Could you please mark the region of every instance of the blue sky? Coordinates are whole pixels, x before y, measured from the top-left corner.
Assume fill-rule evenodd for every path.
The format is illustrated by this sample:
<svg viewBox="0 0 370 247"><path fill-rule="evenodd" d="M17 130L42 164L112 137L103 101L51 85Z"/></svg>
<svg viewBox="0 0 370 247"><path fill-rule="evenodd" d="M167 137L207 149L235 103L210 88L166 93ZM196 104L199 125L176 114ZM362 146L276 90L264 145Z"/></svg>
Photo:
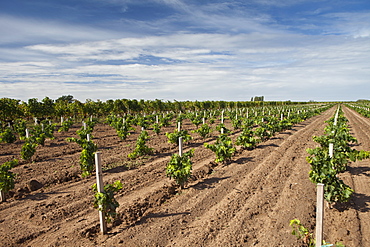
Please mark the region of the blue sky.
<svg viewBox="0 0 370 247"><path fill-rule="evenodd" d="M133 99L192 100L219 100L248 101L253 96L265 96L265 100L324 101L370 99L370 0L341 1L307 0L214 0L13 0L0 2L0 97L14 98L26 101L30 98L42 99L47 96L53 99L70 94L83 102L87 99L100 100L123 98Z"/></svg>

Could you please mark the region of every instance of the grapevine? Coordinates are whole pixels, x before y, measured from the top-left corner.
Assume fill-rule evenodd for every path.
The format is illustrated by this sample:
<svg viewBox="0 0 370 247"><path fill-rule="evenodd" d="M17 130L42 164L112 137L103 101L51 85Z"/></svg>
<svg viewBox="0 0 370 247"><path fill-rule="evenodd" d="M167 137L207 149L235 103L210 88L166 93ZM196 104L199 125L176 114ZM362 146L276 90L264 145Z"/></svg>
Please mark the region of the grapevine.
<svg viewBox="0 0 370 247"><path fill-rule="evenodd" d="M26 130L27 126L26 125L26 121L22 119L17 119L14 124L13 127L16 133L18 133L19 137L21 140L25 139L26 135Z"/></svg>
<svg viewBox="0 0 370 247"><path fill-rule="evenodd" d="M92 171L94 170L95 160L94 154L97 150L97 145L92 142L94 141L88 141L87 139L67 138L67 141L71 142L75 142L79 145L81 146L82 150L80 156L80 166L82 173L81 175L83 178L91 175Z"/></svg>
<svg viewBox="0 0 370 247"><path fill-rule="evenodd" d="M205 143L204 146L212 151L216 154L216 157L215 162L218 163L223 163L227 164L231 159L231 158L236 150L232 143L231 139L225 134L221 134L217 139L215 144L213 144Z"/></svg>
<svg viewBox="0 0 370 247"><path fill-rule="evenodd" d="M182 137L183 142L185 142L191 140L192 138L188 132L187 130L179 130L181 131L176 130L172 133L166 133L167 138L169 143L177 143L175 144L179 145L179 138Z"/></svg>
<svg viewBox="0 0 370 247"><path fill-rule="evenodd" d="M153 152L153 148L149 148L146 144L147 139L149 139L149 136L147 131L142 131L137 140L134 151L132 153L128 154L128 157L132 159L136 159L137 157L142 156L148 154L152 154Z"/></svg>
<svg viewBox="0 0 370 247"><path fill-rule="evenodd" d="M152 126L154 133L156 133L158 135L160 133L161 129L161 125L158 123L154 123Z"/></svg>
<svg viewBox="0 0 370 247"><path fill-rule="evenodd" d="M18 164L18 160L14 159L14 160L3 163L5 164L0 165L0 191L2 191L5 193L6 193L12 189L14 188L14 183L15 175L13 172L9 171Z"/></svg>
<svg viewBox="0 0 370 247"><path fill-rule="evenodd" d="M200 125L202 126L196 130L195 130L192 132L197 133L204 139L208 137L209 137L212 132L212 131L211 127L207 124L202 124L204 125Z"/></svg>
<svg viewBox="0 0 370 247"><path fill-rule="evenodd" d="M72 127L73 123L73 120L70 118L66 119L68 120L63 121L62 125L59 129L58 132L67 131L71 128L69 127Z"/></svg>
<svg viewBox="0 0 370 247"><path fill-rule="evenodd" d="M36 151L36 148L38 144L33 142L28 139L22 146L21 151L21 157L23 160L30 161L32 157Z"/></svg>
<svg viewBox="0 0 370 247"><path fill-rule="evenodd" d="M180 185L181 189L183 189L186 183L190 177L191 175L192 169L192 165L191 158L194 154L194 150L192 148L191 150L185 153L181 156L177 154L172 155L171 159L168 164L166 168L166 175L172 179L174 179L178 185Z"/></svg>
<svg viewBox="0 0 370 247"><path fill-rule="evenodd" d="M1 133L0 134L0 142L9 143L14 143L16 141L16 137L10 128L5 128L5 131Z"/></svg>
<svg viewBox="0 0 370 247"><path fill-rule="evenodd" d="M320 146L313 149L307 149L307 153L311 155L306 158L311 165L311 170L309 173L310 180L315 183L321 183L325 184L324 191L324 196L327 201L331 203L336 202L347 202L354 191L340 179L338 178L337 174L346 170L347 164L351 161L362 160L370 157L370 152L361 150L361 152L350 147L350 143L356 143L357 141L354 137L350 135L346 123L348 120L343 116L343 112L339 110L339 115L337 119L337 124L334 124L334 117L327 121L328 125L325 129L325 135L321 136L314 136L313 138ZM333 156L329 155L329 143L333 143L334 148L334 152Z"/></svg>
<svg viewBox="0 0 370 247"><path fill-rule="evenodd" d="M98 192L96 182L92 187L92 189L95 193L94 199L93 206L104 213L105 218L106 222L110 223L113 221L112 220L116 219L118 215L116 211L116 210L119 206L119 204L115 198L114 197L114 193L117 192L123 188L123 187L122 183L118 180L112 184L108 184L104 186L104 192Z"/></svg>
<svg viewBox="0 0 370 247"><path fill-rule="evenodd" d="M238 145L242 146L243 148L251 150L251 149L255 148L259 141L258 139L254 137L254 133L253 132L250 128L246 127L244 127L242 132L237 138L235 144Z"/></svg>

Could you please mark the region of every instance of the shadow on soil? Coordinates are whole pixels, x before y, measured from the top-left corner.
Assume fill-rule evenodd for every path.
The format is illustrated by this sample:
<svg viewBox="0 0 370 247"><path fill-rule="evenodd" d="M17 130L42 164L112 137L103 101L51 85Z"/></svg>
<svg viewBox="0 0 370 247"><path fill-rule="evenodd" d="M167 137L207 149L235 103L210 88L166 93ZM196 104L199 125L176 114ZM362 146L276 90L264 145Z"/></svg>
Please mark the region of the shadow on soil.
<svg viewBox="0 0 370 247"><path fill-rule="evenodd" d="M140 221L144 221L149 218L160 218L173 216L182 215L190 215L190 212L171 213L168 213L160 212L158 213L150 213L142 218Z"/></svg>
<svg viewBox="0 0 370 247"><path fill-rule="evenodd" d="M255 148L259 148L262 149L268 147L280 147L278 145L271 143L273 144L265 144L259 145Z"/></svg>
<svg viewBox="0 0 370 247"><path fill-rule="evenodd" d="M68 194L68 192L47 192L45 193L29 194L22 198L18 199L18 200L22 201L23 200L30 200L39 201L44 200L49 198L49 195L56 194Z"/></svg>
<svg viewBox="0 0 370 247"><path fill-rule="evenodd" d="M353 175L362 175L370 177L370 167L352 167L348 166L347 168L349 172Z"/></svg>
<svg viewBox="0 0 370 247"><path fill-rule="evenodd" d="M354 206L353 206L357 211L364 212L370 212L370 196L364 194L358 193L353 193L353 197L352 199L354 202Z"/></svg>
<svg viewBox="0 0 370 247"><path fill-rule="evenodd" d="M225 179L227 179L231 177L229 176L227 177L220 178L216 177L209 178L202 180L204 181L193 186L190 187L194 187L192 188L199 190L209 189L210 188L214 188L214 184L216 184Z"/></svg>
<svg viewBox="0 0 370 247"><path fill-rule="evenodd" d="M355 211L366 213L366 212L370 212L370 196L364 194L358 193L353 193L350 202L340 203L336 203L334 206L337 210L341 212L351 209L351 208L357 210Z"/></svg>
<svg viewBox="0 0 370 247"><path fill-rule="evenodd" d="M253 161L253 158L251 157L242 157L234 161L235 163L239 164L243 164Z"/></svg>
<svg viewBox="0 0 370 247"><path fill-rule="evenodd" d="M158 212L160 213L150 213L142 217L139 221L134 224L136 225L140 225L145 223L149 220L147 219L161 218L174 216L183 215L190 215L190 212L171 213Z"/></svg>

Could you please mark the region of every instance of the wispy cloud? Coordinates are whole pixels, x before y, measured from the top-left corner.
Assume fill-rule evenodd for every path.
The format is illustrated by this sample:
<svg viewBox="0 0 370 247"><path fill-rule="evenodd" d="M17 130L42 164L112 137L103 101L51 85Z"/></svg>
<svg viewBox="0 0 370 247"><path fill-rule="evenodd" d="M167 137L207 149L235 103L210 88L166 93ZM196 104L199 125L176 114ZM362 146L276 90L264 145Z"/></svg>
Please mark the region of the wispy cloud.
<svg viewBox="0 0 370 247"><path fill-rule="evenodd" d="M117 32L104 30L97 28L93 28L86 25L76 25L50 20L44 20L36 18L22 18L5 15L0 15L0 31L2 35L0 37L0 44L4 45L23 44L59 42L72 42L92 40L100 40L104 38L111 38L118 37Z"/></svg>
<svg viewBox="0 0 370 247"><path fill-rule="evenodd" d="M46 96L56 98L64 94L71 94L82 100L89 98L93 99L128 98L195 100L249 100L251 96L265 95L267 100L351 100L368 97L370 72L368 62L370 57L369 16L364 12L329 11L320 6L320 11L307 11L298 22L301 26L292 26L295 14L285 17L285 21L279 21L271 12L255 9L261 5L278 8L295 5L303 2L284 2L285 6L279 5L278 1L266 1L248 5L240 1L219 1L213 4L199 4L195 1L157 0L150 3L175 10L164 17L148 21L132 18L124 18L125 13L131 13L133 7L139 5L138 1L109 0L104 3L121 7L122 19L113 21L111 29L96 27L80 23L75 25L57 20L47 22L37 18L22 18L0 14L0 31L4 33L0 38L0 78L1 96L25 99L32 97L42 98ZM304 32L310 28L318 31L313 34ZM309 21L306 16L317 17L316 21ZM317 25L322 20L322 26Z"/></svg>

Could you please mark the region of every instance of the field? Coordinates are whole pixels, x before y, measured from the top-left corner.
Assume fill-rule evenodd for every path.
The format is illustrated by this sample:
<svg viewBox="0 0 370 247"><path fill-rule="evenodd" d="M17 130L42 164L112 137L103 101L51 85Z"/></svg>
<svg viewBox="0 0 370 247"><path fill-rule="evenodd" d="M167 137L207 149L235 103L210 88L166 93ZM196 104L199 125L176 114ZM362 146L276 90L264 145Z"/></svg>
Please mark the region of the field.
<svg viewBox="0 0 370 247"><path fill-rule="evenodd" d="M11 171L17 174L15 188L6 202L0 204L0 246L198 246L304 246L302 241L291 234L290 220L299 219L305 227L314 233L316 208L316 187L308 178L310 167L306 160L307 154L306 149L318 146L311 137L323 134L326 121L335 114L335 107L294 126L291 130L282 131L252 150L238 149L230 164L222 165L214 162L215 154L202 144L215 142L216 131L205 140L192 132L193 140L184 144L185 151L194 148L193 177L182 191L166 176L165 168L172 154L178 151L176 146L167 142L164 132L171 132L177 127L173 124L156 136L149 128L150 138L146 145L155 149L155 154L132 161L126 157L133 149L140 130L136 130L124 141L119 139L114 129L106 124L98 124L93 131L94 141L102 155L104 182L108 184L121 179L124 188L115 196L119 203L120 220L109 226L107 235L100 234L98 212L92 206L93 194L91 187L96 181L95 176L84 179L80 178L79 159L81 149L77 144L68 142L64 139L73 136L81 126L76 124L67 132L55 133L55 140L46 140L45 147L38 146L33 163L22 162ZM330 243L341 242L349 247L370 246L370 160L352 162L345 173L340 174L342 179L356 191L348 203L325 208L324 240ZM370 150L370 120L343 106L352 134L358 141L357 149ZM0 163L19 157L22 141L11 144L0 143ZM195 126L188 120L184 120L183 129L194 130ZM230 136L234 141L240 132L236 131ZM226 126L231 126L231 122L225 121Z"/></svg>

